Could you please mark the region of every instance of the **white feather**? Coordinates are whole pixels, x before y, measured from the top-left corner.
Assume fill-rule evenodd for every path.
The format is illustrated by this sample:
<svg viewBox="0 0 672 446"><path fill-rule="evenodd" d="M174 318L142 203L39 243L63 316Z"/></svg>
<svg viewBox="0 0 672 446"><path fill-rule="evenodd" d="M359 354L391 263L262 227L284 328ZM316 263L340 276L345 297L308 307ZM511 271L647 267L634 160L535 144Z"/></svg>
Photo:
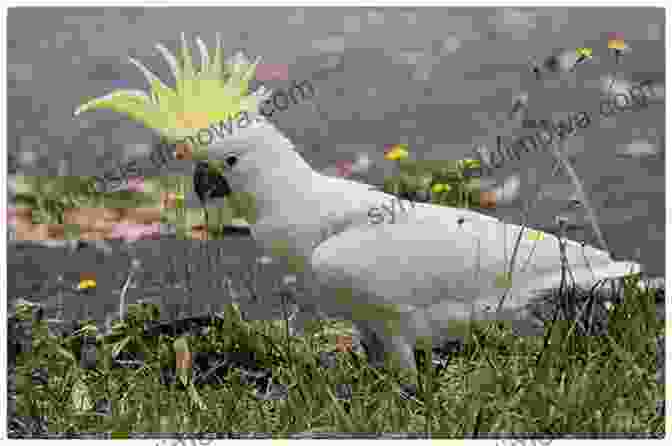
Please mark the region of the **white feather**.
<svg viewBox="0 0 672 446"><path fill-rule="evenodd" d="M148 84L151 88L153 82L158 81L163 88L167 88L165 84L161 80L160 78L153 73L140 62L133 58L129 57L130 62L134 64L143 74ZM152 99L153 103L156 103L156 99L153 95Z"/></svg>
<svg viewBox="0 0 672 446"><path fill-rule="evenodd" d="M170 68L174 78L177 81L180 77L180 69L177 60L173 54L164 46L160 43L156 43L155 47L162 55L168 64Z"/></svg>
<svg viewBox="0 0 672 446"><path fill-rule="evenodd" d="M210 64L209 54L207 47L203 41L198 36L196 39L197 46L198 45L201 57L201 73L205 73L209 70Z"/></svg>
<svg viewBox="0 0 672 446"><path fill-rule="evenodd" d="M119 90L95 99L90 102L86 104L81 105L74 111L74 116L77 116L81 113L87 110L99 102L106 101L118 96L134 96L143 99L149 105L154 103L147 93L141 90L131 90L125 89L123 90Z"/></svg>

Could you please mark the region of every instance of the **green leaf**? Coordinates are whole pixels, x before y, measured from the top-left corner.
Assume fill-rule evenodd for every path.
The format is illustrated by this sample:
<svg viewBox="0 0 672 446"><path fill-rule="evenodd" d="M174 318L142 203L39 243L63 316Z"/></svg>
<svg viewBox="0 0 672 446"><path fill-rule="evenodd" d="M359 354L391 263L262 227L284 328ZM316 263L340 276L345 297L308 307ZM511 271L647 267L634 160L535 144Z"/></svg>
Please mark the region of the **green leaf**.
<svg viewBox="0 0 672 446"><path fill-rule="evenodd" d="M111 439L129 439L129 433L127 432L122 431L116 432L116 431L111 433Z"/></svg>
<svg viewBox="0 0 672 446"><path fill-rule="evenodd" d="M458 160L403 160L400 164L400 170L408 175L417 176L428 173L436 175L441 175L454 176L459 174Z"/></svg>
<svg viewBox="0 0 672 446"><path fill-rule="evenodd" d="M15 203L15 207L19 208L20 207L28 207L34 210L37 206L37 198L29 194L17 194L14 199Z"/></svg>
<svg viewBox="0 0 672 446"><path fill-rule="evenodd" d="M119 354L128 344L131 340L132 338L129 336L116 343L111 347L111 354L112 358L116 358Z"/></svg>
<svg viewBox="0 0 672 446"><path fill-rule="evenodd" d="M251 224L255 223L257 219L256 199L253 194L241 192L243 193L233 193L228 198L228 203L231 207L234 213L235 217L244 219Z"/></svg>
<svg viewBox="0 0 672 446"><path fill-rule="evenodd" d="M389 177L384 180L383 191L390 194L397 195L400 193L401 187L401 178L397 176L398 177Z"/></svg>
<svg viewBox="0 0 672 446"><path fill-rule="evenodd" d="M356 428L352 421L352 419L345 411L341 402L335 397L330 388L327 388L326 390L329 396L332 401L338 417L341 421L343 425L345 425L349 432L355 432Z"/></svg>
<svg viewBox="0 0 672 446"><path fill-rule="evenodd" d="M64 236L66 240L77 240L79 239L81 234L81 230L80 225L76 224L64 224Z"/></svg>
<svg viewBox="0 0 672 446"><path fill-rule="evenodd" d="M197 225L203 224L204 220L204 215L202 209L198 208L184 208L179 210L185 214L184 221L185 229L190 236L192 226Z"/></svg>
<svg viewBox="0 0 672 446"><path fill-rule="evenodd" d="M193 383L194 382L190 382L188 388L190 397L194 403L198 406L200 410L205 410L208 408L207 407L201 398L196 389Z"/></svg>
<svg viewBox="0 0 672 446"><path fill-rule="evenodd" d="M510 274L506 273L500 273L496 275L495 283L495 287L500 288L510 289L512 286L512 282Z"/></svg>
<svg viewBox="0 0 672 446"><path fill-rule="evenodd" d="M80 374L76 380L73 386L71 395L71 399L73 407L76 412L87 412L93 408L93 403L92 403L88 387L85 383Z"/></svg>
<svg viewBox="0 0 672 446"><path fill-rule="evenodd" d="M182 336L174 341L173 348L174 348L176 352L189 352L189 345L186 337Z"/></svg>

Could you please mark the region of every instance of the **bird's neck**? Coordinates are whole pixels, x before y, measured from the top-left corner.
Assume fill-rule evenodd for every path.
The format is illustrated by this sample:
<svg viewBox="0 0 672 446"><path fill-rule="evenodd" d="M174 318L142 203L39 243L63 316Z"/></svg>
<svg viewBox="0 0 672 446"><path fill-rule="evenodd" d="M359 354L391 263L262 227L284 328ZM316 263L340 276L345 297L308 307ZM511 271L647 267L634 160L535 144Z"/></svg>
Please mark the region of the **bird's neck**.
<svg viewBox="0 0 672 446"><path fill-rule="evenodd" d="M276 215L283 215L291 208L295 209L298 203L308 204L313 198L316 192L314 186L319 176L303 161L305 165L290 169L280 168L274 173L265 176L263 182L256 182L248 190L255 198L258 219L270 218Z"/></svg>
<svg viewBox="0 0 672 446"><path fill-rule="evenodd" d="M293 143L278 130L269 126L265 130L262 141L258 139L254 142L263 144L266 158L265 162L271 165L272 169L261 172L256 172L243 186L244 191L255 197L257 220L271 218L277 215L284 215L290 208L297 209L297 203L303 203L307 204L314 199L321 177L295 149Z"/></svg>

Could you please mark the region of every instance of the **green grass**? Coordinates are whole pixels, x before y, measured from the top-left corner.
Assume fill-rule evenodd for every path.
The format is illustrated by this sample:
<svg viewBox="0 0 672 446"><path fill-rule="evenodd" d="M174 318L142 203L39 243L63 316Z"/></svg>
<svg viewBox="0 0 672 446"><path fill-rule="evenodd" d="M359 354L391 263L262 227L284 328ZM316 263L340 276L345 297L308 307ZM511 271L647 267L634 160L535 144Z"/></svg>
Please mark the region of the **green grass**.
<svg viewBox="0 0 672 446"><path fill-rule="evenodd" d="M434 376L423 362L417 399L405 400L399 397L400 370L369 368L361 354L339 354L337 367L329 370L318 367L318 353L333 350L336 333L347 334L351 327L343 323L318 321L300 337L288 338L286 322L243 321L233 305L228 308L223 321L212 326L208 335L188 337L191 352L253 352L259 366L273 369L273 380L290 388L287 400L259 401L250 385L242 383L239 370L231 369L221 384L192 387L161 384L160 369L175 366L174 337L142 338L145 321L159 318L148 306L129 306L129 319L111 336L99 338L95 370L83 370L78 359L83 333L57 338L49 336L44 322L35 323L32 353L19 354L16 368L17 414L23 416L47 416L49 433L112 433L115 438L144 433L268 433L280 438L299 433L423 433L434 438L461 438L490 433L506 436L527 434L546 435L626 433L664 435L664 417L656 412L656 401L664 400L664 386L656 381L656 337L663 335L664 322L656 318L655 290L639 290L633 277L627 283L624 302L608 310L608 330L600 336L581 336L591 322L582 319L584 307L576 297L562 300L572 302L572 308L564 309L570 320L548 321L544 337L516 337L506 325L495 322L470 326L463 352L452 356L447 367ZM469 202L459 203L467 179L442 171L425 176L416 184L407 184L414 171L396 179L387 179L384 189L392 193L416 190L440 181L454 184L459 197L448 194L431 199L437 204L469 207ZM112 353L123 349L144 352L145 366L137 370L111 368ZM335 385L348 383L352 388L352 399L346 402L336 398ZM111 402L111 412L106 417L92 413L93 403L104 399ZM30 375L38 368L47 369L49 380L37 385ZM160 188L176 189L175 180L162 180ZM86 405L73 401L73 393L85 396ZM50 211L57 216L62 205Z"/></svg>
<svg viewBox="0 0 672 446"><path fill-rule="evenodd" d="M607 334L599 336L579 336L573 322L559 321L547 323L545 337L519 337L497 322L472 327L463 351L452 356L446 369L432 376L424 365L418 400L402 400L399 395L399 370L368 368L364 355L339 353L337 367L329 370L318 367L318 352L334 350L335 332L348 333L348 324L321 321L308 328L303 336L288 339L285 322L243 321L233 305L228 308L221 323L213 325L207 335L188 337L191 352L253 351L260 366L273 369L274 381L289 386L289 397L283 401L259 401L251 386L242 383L238 371L232 368L221 384L195 387L198 396L178 385L163 385L159 378L161 366L175 366L174 338L164 336L141 340L143 321L158 317L148 306L131 306L127 323L111 336L99 337L96 370L82 370L74 352L79 351L82 333L64 338L49 337L44 321L34 323L33 352L17 356L17 415L46 415L49 433L112 433L116 438L139 433L268 433L281 438L297 433L428 433L434 438L462 438L485 433L555 435L571 433L595 433L664 434L664 418L656 413L656 400L664 400L664 387L656 381L656 337L663 334L664 321L657 320L654 291L639 290L629 278L623 303L611 307ZM111 350L127 337L125 348L145 352L145 366L137 370L110 368ZM85 389L91 403L104 398L111 402L110 416L95 415L85 405L77 412L72 395L75 388ZM352 384L352 399L346 402L337 399L333 388L340 383ZM48 370L48 382L36 385L31 379L32 370L40 367ZM431 390L424 386L431 376Z"/></svg>

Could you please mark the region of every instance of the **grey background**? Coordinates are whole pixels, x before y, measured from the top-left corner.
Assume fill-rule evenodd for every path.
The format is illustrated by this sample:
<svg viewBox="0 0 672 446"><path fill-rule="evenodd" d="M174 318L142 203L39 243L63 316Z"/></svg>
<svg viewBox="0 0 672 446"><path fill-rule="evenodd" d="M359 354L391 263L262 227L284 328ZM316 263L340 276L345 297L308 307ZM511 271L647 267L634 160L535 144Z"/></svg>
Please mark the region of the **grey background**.
<svg viewBox="0 0 672 446"><path fill-rule="evenodd" d="M267 63L289 64L289 80L309 80L318 91L315 98L273 115L278 127L287 134L311 165L320 170L365 151L374 163L367 175L355 178L377 185L396 168L382 157L385 144L406 142L417 159L453 159L469 155L474 144L483 143L494 149L497 134L506 137L520 135L519 125L507 119L514 95L528 91L530 118L559 120L574 112L587 111L593 120L589 128L581 129L568 140L570 153L576 156L576 171L585 184L609 247L621 258L640 258L649 274L664 275L664 104L656 104L643 111L621 113L610 119L599 118L600 77L616 70L625 79L664 81L664 8L354 8L226 7L70 8L11 8L8 17L8 150L23 162L22 174L55 175L62 159L67 161L69 175L100 175L120 161L145 156L158 139L151 131L112 111L91 112L73 119L73 110L84 101L119 88L147 89L143 76L126 58L135 56L172 87L168 66L153 47L159 41L175 53L179 45L179 32L184 31L196 56L195 35L199 35L211 49L216 31L221 31L226 56L239 48ZM48 248L10 249L8 256L9 297L54 293L49 289L59 271L75 281L79 271L99 270L100 285L95 298L83 298L92 305L116 308L111 289L120 287L129 262L126 254L104 259L89 250L65 260L63 251ZM550 225L571 192L567 177L550 178L552 159L547 153L525 155L522 161L509 161L495 174L498 181L519 174L524 197L542 182L554 193L537 204L531 216L533 226ZM135 253L145 261L147 281L162 282L170 256L182 264L201 265L203 255L186 252L185 242L140 242ZM597 60L571 74L545 75L541 82L528 70L527 57L542 58L561 48L592 47ZM202 275L222 275L231 268L240 268L256 254L248 241L222 241L228 264L211 271L205 266L196 267ZM621 32L633 50L617 68L607 49L607 33ZM654 156L618 156L643 141L654 146ZM517 209L500 207L489 213L518 223ZM190 173L191 164L174 162L161 173ZM575 239L596 243L589 228L574 234ZM206 291L198 299L218 299L220 291ZM287 88L288 80L264 83L272 88ZM583 212L572 211L572 220L585 221Z"/></svg>

